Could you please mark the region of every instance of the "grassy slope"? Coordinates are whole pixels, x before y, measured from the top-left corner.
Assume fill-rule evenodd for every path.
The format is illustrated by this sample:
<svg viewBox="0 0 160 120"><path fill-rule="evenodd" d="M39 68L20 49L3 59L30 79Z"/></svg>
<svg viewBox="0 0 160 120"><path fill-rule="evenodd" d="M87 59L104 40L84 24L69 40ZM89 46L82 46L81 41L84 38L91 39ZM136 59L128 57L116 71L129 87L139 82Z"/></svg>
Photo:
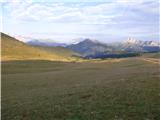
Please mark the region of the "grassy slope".
<svg viewBox="0 0 160 120"><path fill-rule="evenodd" d="M75 120L160 120L160 92L159 67L157 64L153 64L149 62L134 58L130 58L121 61L112 63L110 62L99 62L95 63L91 62L73 63L50 62L46 61L24 61L8 62L2 63L2 119L5 120Z"/></svg>
<svg viewBox="0 0 160 120"><path fill-rule="evenodd" d="M68 59L64 56L56 55L58 54L48 53L47 51L41 50L31 46L24 44L26 43L21 42L14 38L2 33L1 36L1 42L2 60L19 60L34 59L51 60L66 60Z"/></svg>
<svg viewBox="0 0 160 120"><path fill-rule="evenodd" d="M71 50L63 47L55 47L41 46L35 46L35 47L40 49L43 50L47 51L47 52L55 54L66 57L72 57L76 55L79 56L79 54L74 52L74 51Z"/></svg>
<svg viewBox="0 0 160 120"><path fill-rule="evenodd" d="M145 53L141 56L147 58L149 57L150 58L160 59L160 52L156 53Z"/></svg>

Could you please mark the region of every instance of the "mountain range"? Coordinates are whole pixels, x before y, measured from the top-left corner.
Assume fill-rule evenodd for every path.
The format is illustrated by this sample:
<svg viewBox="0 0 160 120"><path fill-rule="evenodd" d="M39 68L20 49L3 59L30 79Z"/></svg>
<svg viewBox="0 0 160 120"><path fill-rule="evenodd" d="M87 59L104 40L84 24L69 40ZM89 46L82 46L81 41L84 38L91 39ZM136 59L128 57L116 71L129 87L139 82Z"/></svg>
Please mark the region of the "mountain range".
<svg viewBox="0 0 160 120"><path fill-rule="evenodd" d="M129 39L120 44L120 48L126 51L133 52L158 52L160 49L160 43L159 42L149 41L144 41L138 40L131 38L127 38Z"/></svg>
<svg viewBox="0 0 160 120"><path fill-rule="evenodd" d="M101 43L97 41L89 39L85 39L85 40L80 42L76 44L73 44L66 47L78 53L79 53L84 56L93 56L99 54L97 55L115 54L130 53L134 53L151 52L159 52L160 50L160 44L158 42L150 41L146 41L136 40L132 38L129 38L129 39L122 42L109 44Z"/></svg>
<svg viewBox="0 0 160 120"><path fill-rule="evenodd" d="M37 40L29 40L31 41L25 43L15 38L3 33L1 33L1 44L2 60L15 60L32 59L53 60L59 60L57 61L65 60L69 60L81 57L86 58L111 58L130 57L135 56L139 54L139 53L150 52L160 52L160 44L159 42L149 41L143 41L130 38L122 42L109 44L103 43L96 40L92 40L88 38L81 41L75 44L71 44L69 45L58 43L45 41Z"/></svg>
<svg viewBox="0 0 160 120"><path fill-rule="evenodd" d="M31 40L25 43L29 44L27 45L38 46L51 46L49 47L54 46L52 47L61 46L63 47L68 46L64 43L52 42L50 42L47 40L48 41L42 40L44 41L40 40L34 39L32 40Z"/></svg>
<svg viewBox="0 0 160 120"><path fill-rule="evenodd" d="M151 41L147 41L137 40L133 38L129 38L126 40L121 42L109 44L104 43L97 41L99 40L94 40L87 38L88 39L84 39L79 42L75 44L68 45L64 43L53 42L46 40L39 40L35 39L29 40L26 44L34 46L42 46L55 47L59 46L63 47L68 48L78 53L79 53L84 56L88 55L92 55L98 53L111 53L119 51L134 52L155 52L159 51L160 44L159 42Z"/></svg>

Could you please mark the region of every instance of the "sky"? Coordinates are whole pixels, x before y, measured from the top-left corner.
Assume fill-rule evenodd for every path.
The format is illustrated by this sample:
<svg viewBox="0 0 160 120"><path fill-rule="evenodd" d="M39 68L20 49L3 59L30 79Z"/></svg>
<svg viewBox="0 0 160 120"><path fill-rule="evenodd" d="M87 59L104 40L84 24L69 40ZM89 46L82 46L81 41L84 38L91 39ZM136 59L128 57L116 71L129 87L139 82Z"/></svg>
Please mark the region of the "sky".
<svg viewBox="0 0 160 120"><path fill-rule="evenodd" d="M31 38L42 39L48 41L52 41L64 43L74 43L86 38L98 40L105 43L110 42L114 42L124 40L130 37L141 40L148 40L159 41L159 34L160 36L159 27L159 10L160 0L91 0L73 0L0 0L1 12L0 10L1 20L1 31L10 35L18 37L22 40L26 40L25 38Z"/></svg>

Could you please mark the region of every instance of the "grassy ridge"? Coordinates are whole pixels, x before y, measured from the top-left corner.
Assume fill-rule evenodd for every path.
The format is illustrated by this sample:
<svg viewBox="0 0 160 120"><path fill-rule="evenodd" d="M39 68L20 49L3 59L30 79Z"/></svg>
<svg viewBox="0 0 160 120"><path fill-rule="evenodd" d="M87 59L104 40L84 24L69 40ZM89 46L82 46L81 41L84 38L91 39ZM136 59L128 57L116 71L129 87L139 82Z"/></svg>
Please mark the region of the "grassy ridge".
<svg viewBox="0 0 160 120"><path fill-rule="evenodd" d="M91 62L73 63L41 61L22 61L2 62L2 118L4 120L75 120L160 120L160 100L160 93L159 68L157 64L152 64L148 62L132 58L117 62L112 63L110 62L96 62L98 63Z"/></svg>

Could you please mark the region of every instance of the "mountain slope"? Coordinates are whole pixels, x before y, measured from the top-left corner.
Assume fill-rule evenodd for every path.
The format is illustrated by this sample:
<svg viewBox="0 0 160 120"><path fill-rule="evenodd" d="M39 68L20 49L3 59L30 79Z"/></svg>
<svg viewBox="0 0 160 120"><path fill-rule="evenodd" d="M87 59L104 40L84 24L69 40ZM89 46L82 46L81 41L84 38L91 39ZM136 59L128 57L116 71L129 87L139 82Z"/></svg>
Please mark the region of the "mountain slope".
<svg viewBox="0 0 160 120"><path fill-rule="evenodd" d="M93 41L89 39L85 39L85 40L80 42L76 44L73 44L66 47L68 48L83 55L83 56L92 55L97 54L95 53L105 52L112 51L111 47L110 47L105 44L95 41Z"/></svg>
<svg viewBox="0 0 160 120"><path fill-rule="evenodd" d="M36 48L46 51L50 53L59 55L65 57L70 57L81 56L79 54L67 48L59 46L55 47L47 46L33 46Z"/></svg>
<svg viewBox="0 0 160 120"><path fill-rule="evenodd" d="M68 60L66 58L59 55L49 53L40 49L36 48L32 46L27 45L24 43L10 36L3 33L1 33L1 56L2 60L30 60L28 59L32 60L36 59L43 60L53 60L64 61Z"/></svg>

